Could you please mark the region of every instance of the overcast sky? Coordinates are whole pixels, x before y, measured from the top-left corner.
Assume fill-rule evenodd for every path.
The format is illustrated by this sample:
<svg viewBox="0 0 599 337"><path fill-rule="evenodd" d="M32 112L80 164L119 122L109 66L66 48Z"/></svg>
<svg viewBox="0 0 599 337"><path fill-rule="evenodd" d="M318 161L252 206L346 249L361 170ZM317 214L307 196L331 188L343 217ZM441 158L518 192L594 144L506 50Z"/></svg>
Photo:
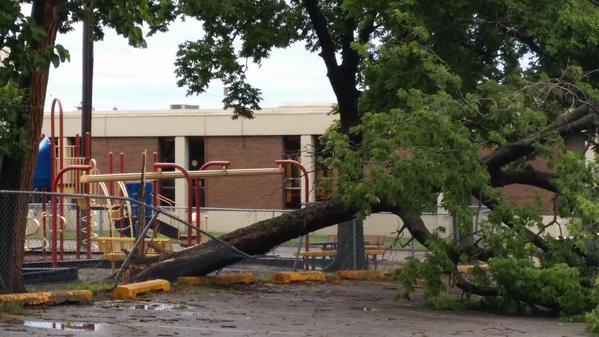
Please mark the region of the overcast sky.
<svg viewBox="0 0 599 337"><path fill-rule="evenodd" d="M221 83L214 82L205 94L197 96L186 96L186 88L177 87L174 72L174 62L178 44L188 40L196 40L201 34L200 24L196 21L189 21L173 23L168 33L160 33L147 39L148 48L138 49L128 46L127 41L113 31L107 31L104 40L95 44L94 85L93 107L98 111L111 110L115 107L121 110L148 109L168 109L170 104L198 104L202 108L221 108L223 88ZM288 104L311 103L334 103L334 96L326 78L326 69L317 55L310 54L300 45L285 50L276 50L269 59L265 61L261 67L253 66L248 74L249 81L263 91L263 107L274 107ZM57 37L57 41L70 51L71 60L50 71L46 110L54 97L61 98L66 111L74 110L81 102L81 29L80 24L75 31Z"/></svg>

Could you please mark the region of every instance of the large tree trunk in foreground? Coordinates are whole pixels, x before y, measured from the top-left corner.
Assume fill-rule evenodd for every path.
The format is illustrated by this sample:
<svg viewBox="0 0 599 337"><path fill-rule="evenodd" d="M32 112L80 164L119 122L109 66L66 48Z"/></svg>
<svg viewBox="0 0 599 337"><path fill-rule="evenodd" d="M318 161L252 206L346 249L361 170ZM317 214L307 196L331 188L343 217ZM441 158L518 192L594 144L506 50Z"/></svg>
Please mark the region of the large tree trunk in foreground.
<svg viewBox="0 0 599 337"><path fill-rule="evenodd" d="M337 233L337 255L331 265L326 267L326 271L347 270L358 270L367 268L367 260L365 255L364 246L363 221L359 219L353 219L351 220L339 223Z"/></svg>
<svg viewBox="0 0 599 337"><path fill-rule="evenodd" d="M48 68L33 71L30 75L22 79L20 84L22 89L28 89L29 97L28 117L21 119L25 122L23 126L27 131L27 151L21 156L17 158L4 157L0 171L0 189L17 190L31 190L43 119L43 112L48 80ZM1 195L0 200L0 245L2 249L0 253L0 293L8 293L25 292L25 287L23 281L22 270L24 255L24 248L29 196ZM32 16L36 23L43 27L47 35L35 49L41 52L46 52L54 47L57 31L63 17L64 0L44 1L38 0L33 3Z"/></svg>
<svg viewBox="0 0 599 337"><path fill-rule="evenodd" d="M224 235L220 239L248 254L254 255L266 253L274 247L294 238L304 235L316 230L333 225L339 222L352 219L355 215L357 209L337 201L328 201L317 203L292 213L288 213L275 218L262 221L255 224ZM240 261L245 257L213 239L206 243L188 248L182 251L174 253L166 260L154 263L137 275L130 279L130 281L137 281L155 278L162 278L173 280L180 276L203 275Z"/></svg>

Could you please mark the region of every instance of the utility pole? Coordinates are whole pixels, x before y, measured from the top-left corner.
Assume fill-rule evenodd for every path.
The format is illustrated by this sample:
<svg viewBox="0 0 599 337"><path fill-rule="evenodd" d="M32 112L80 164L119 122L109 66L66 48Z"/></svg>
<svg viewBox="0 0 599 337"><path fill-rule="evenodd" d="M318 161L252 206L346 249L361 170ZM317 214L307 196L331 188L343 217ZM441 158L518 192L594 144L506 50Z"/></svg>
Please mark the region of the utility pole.
<svg viewBox="0 0 599 337"><path fill-rule="evenodd" d="M94 43L93 38L93 14L90 8L85 8L85 18L83 21L82 56L82 122L81 135L85 138L86 132L91 134L92 126L92 118L93 68L94 61L93 50ZM87 146L91 147L91 144L87 144L84 140L81 144L81 154L84 154L88 152Z"/></svg>

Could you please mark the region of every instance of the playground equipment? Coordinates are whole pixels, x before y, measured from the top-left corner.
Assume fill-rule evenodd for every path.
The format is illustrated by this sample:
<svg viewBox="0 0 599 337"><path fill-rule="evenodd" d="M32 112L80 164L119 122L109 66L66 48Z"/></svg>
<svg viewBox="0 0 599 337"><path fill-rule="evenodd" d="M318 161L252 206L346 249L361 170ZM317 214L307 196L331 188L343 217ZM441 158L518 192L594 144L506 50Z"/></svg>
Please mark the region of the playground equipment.
<svg viewBox="0 0 599 337"><path fill-rule="evenodd" d="M185 238L187 246L201 242L200 229L201 210L200 205L201 178L230 176L281 175L285 172L283 165L296 165L303 172L306 185L306 201L309 188L308 176L304 167L295 160L276 160L275 167L263 168L229 169L230 161L209 161L198 170L189 171L175 163L158 162L156 153L153 154L153 172L124 172L124 153L119 153L120 172L114 172L114 156L112 152L108 153L108 173L100 173L90 152L91 136L88 132L83 138L76 134L73 144L66 144L63 129L63 109L59 99L52 101L50 137L42 136L34 181L34 186L37 190L71 194L70 198L55 194L50 196L50 209L46 209L48 200L44 197L41 201L41 211L36 219L31 219L31 229L27 232L31 242L36 235L41 237L42 245L38 248L45 252L50 249L52 266L57 268L58 262L65 259L65 254L74 252L77 259L84 257L90 260L95 253L103 253L105 259L114 262L125 258L125 252L131 250L134 242L145 224L139 222L147 215L138 210L145 207L135 207L126 199L135 195L150 195L148 199L138 201L158 207L164 202L173 203L157 193L159 180L170 179L186 179L188 192L187 217L187 236L179 235L178 229L160 221L155 221L152 238L147 238L149 248L143 252L152 255L173 249L171 240L157 237L159 233L175 239ZM75 231L75 251L66 251L65 241L73 241L70 235L74 224ZM67 207L70 213L76 214L74 223L69 225L65 211ZM108 225L107 231L100 232L101 217L106 217ZM58 136L55 131L55 112L58 108ZM86 153L81 153L81 141L85 142ZM195 185L195 205L193 205L193 189ZM309 242L306 236L306 250L309 250ZM94 194L107 198L94 198ZM150 185L147 192L145 182ZM172 168L176 171L164 171Z"/></svg>

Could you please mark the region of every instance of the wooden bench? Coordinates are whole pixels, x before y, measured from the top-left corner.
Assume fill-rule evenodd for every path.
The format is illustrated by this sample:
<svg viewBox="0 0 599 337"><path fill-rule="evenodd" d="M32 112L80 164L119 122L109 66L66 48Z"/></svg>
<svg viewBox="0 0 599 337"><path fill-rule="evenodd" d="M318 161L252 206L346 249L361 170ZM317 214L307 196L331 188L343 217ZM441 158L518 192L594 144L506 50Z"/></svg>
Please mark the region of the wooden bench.
<svg viewBox="0 0 599 337"><path fill-rule="evenodd" d="M375 267L375 269L378 268L378 261L377 259L378 255L383 256L385 251L385 245L386 235L364 235L365 246L364 246L367 258L372 255L372 261ZM336 256L336 244L331 245L330 243L337 243L337 235L327 235L327 246L323 245L320 251L312 251L301 253L300 252L300 256L312 259L312 265L314 265L313 258L318 257L323 257L321 258ZM317 253L323 251L330 252L334 252L334 254L327 254ZM368 252L381 252L377 254L368 254ZM309 254L313 252L317 252L316 255ZM305 253L306 255L301 255Z"/></svg>
<svg viewBox="0 0 599 337"><path fill-rule="evenodd" d="M98 237L96 239L99 251L101 252L106 260L111 262L113 271L114 271L116 262L124 260L128 252L132 251L134 247L136 239L129 237ZM170 239L148 238L143 240L146 248L145 256L158 256L162 252L172 252L172 241Z"/></svg>
<svg viewBox="0 0 599 337"><path fill-rule="evenodd" d="M308 251L300 252L298 256L299 256L310 261L311 269L314 270L315 268L315 258L328 258L333 257L337 255L337 250L316 250L314 251ZM377 263L377 256L383 256L385 249L365 249L365 254L368 258L370 255L373 259L376 270L378 266Z"/></svg>
<svg viewBox="0 0 599 337"><path fill-rule="evenodd" d="M368 249L384 249L386 237L385 235L364 235L365 248ZM327 241L332 242L336 242L337 240L337 235L328 235L327 237Z"/></svg>

